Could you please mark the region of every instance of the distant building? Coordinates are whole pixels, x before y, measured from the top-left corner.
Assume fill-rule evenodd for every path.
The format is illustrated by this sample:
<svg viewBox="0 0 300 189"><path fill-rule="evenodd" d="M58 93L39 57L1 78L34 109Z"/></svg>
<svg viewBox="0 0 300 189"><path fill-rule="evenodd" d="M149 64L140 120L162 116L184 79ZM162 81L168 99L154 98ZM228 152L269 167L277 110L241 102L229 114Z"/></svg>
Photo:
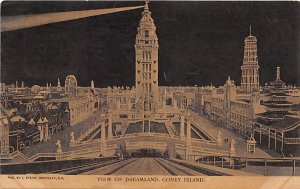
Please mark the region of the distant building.
<svg viewBox="0 0 300 189"><path fill-rule="evenodd" d="M243 64L241 67L242 72L241 83L241 88L245 93L250 94L254 89L257 90L259 89L259 69L257 53L257 41L256 37L251 34L251 25L250 27L250 35L245 39L244 44L245 42L244 53Z"/></svg>
<svg viewBox="0 0 300 189"><path fill-rule="evenodd" d="M107 94L107 96L108 108L113 111L120 111L124 113L137 110L136 109L135 102L135 87L131 88L125 87L127 88L121 87L112 87L114 88L108 87Z"/></svg>
<svg viewBox="0 0 300 189"><path fill-rule="evenodd" d="M170 105L175 106L179 108L186 109L194 109L195 101L195 94L198 90L198 87L196 86L161 86L160 89L160 95L166 105Z"/></svg>
<svg viewBox="0 0 300 189"><path fill-rule="evenodd" d="M75 76L73 75L68 75L65 80L65 93L68 98L76 98L78 93L77 92L77 81Z"/></svg>
<svg viewBox="0 0 300 189"><path fill-rule="evenodd" d="M254 136L257 141L262 145L281 153L286 156L300 156L299 144L300 146L300 115L296 112L292 112L292 108L293 104L287 100L288 95L288 88L284 82L280 78L280 67L277 67L277 71L276 80L272 82L265 88L268 97L269 98L261 103L266 107L267 111L263 113L257 115L257 117L254 121Z"/></svg>
<svg viewBox="0 0 300 189"><path fill-rule="evenodd" d="M8 154L9 152L9 125L7 117L3 115L0 115L0 154Z"/></svg>
<svg viewBox="0 0 300 189"><path fill-rule="evenodd" d="M68 75L66 78L65 83L64 96L58 99L53 99L53 102L62 103L66 104L66 106L69 116L70 121L70 125L73 126L78 123L86 119L92 115L93 115L95 111L99 109L99 104L100 100L96 91L94 87L94 83L95 82L91 81L91 87L81 87L81 88L77 86L77 80L75 76L73 75Z"/></svg>
<svg viewBox="0 0 300 189"><path fill-rule="evenodd" d="M70 122L71 126L73 126L78 123L86 119L92 115L94 114L95 110L99 109L97 108L99 107L95 107L95 103L93 96L87 96L89 97L84 97L73 99L64 99L67 104L68 108L70 112Z"/></svg>
<svg viewBox="0 0 300 189"><path fill-rule="evenodd" d="M252 121L257 113L264 112L265 108L261 105L260 106L259 93L257 92L253 92L250 99L247 100L240 98L233 80L231 80L229 76L223 88L208 87L202 89L195 94L195 110L199 112L210 119L215 121L226 127L230 128L234 130L242 135L248 137L252 131Z"/></svg>
<svg viewBox="0 0 300 189"><path fill-rule="evenodd" d="M56 92L61 93L63 90L61 86L60 80L58 77L57 85Z"/></svg>

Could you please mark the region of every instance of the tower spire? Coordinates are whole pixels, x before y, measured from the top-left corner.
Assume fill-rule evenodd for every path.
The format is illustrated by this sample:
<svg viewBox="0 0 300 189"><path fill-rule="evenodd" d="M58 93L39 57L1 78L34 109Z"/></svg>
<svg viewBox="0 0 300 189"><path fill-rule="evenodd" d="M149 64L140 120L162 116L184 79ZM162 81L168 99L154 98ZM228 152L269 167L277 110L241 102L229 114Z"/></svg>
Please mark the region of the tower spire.
<svg viewBox="0 0 300 189"><path fill-rule="evenodd" d="M280 80L280 67L278 65L277 70L276 79L279 80Z"/></svg>
<svg viewBox="0 0 300 189"><path fill-rule="evenodd" d="M250 24L249 29L250 35L246 37L244 41L245 45L244 48L244 53L243 64L241 67L242 71L241 86L242 89L245 93L249 94L251 93L253 89L259 89L259 68L257 54L257 41L256 37L252 35L252 28Z"/></svg>
<svg viewBox="0 0 300 189"><path fill-rule="evenodd" d="M147 11L149 10L148 3L150 2L146 1L145 2L144 10L148 10Z"/></svg>
<svg viewBox="0 0 300 189"><path fill-rule="evenodd" d="M151 12L149 10L148 1L145 1L144 10L142 13L142 17L143 16L147 14L151 14Z"/></svg>
<svg viewBox="0 0 300 189"><path fill-rule="evenodd" d="M95 81L91 80L91 88L94 89L94 82Z"/></svg>
<svg viewBox="0 0 300 189"><path fill-rule="evenodd" d="M158 74L158 39L156 33L156 29L153 18L151 17L151 13L148 5L148 1L145 2L144 10L142 13L142 17L139 23L138 32L136 36L135 50L136 54L136 98L137 110L145 112L155 111L159 105Z"/></svg>
<svg viewBox="0 0 300 189"><path fill-rule="evenodd" d="M61 87L60 80L58 77L57 87Z"/></svg>

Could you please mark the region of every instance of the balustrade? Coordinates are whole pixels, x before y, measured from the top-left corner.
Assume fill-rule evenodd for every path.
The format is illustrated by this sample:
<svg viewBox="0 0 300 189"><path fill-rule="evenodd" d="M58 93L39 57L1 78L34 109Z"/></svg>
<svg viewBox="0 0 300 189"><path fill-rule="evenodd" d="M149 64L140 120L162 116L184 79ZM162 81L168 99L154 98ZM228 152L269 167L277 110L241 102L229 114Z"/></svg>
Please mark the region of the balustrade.
<svg viewBox="0 0 300 189"><path fill-rule="evenodd" d="M287 144L300 144L300 138L284 138L284 142Z"/></svg>

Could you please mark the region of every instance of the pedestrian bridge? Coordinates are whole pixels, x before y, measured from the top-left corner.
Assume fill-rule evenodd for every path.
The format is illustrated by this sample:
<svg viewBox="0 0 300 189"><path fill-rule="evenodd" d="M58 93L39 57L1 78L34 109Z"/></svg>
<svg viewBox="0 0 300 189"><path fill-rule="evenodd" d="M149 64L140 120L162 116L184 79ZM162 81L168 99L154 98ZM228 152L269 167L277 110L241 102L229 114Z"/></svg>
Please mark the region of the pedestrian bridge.
<svg viewBox="0 0 300 189"><path fill-rule="evenodd" d="M134 133L132 134L127 134L123 136L115 136L110 140L94 139L70 144L72 149L76 150L81 149L94 148L98 147L100 150L98 155L108 156L112 156L121 153L121 148L123 148L126 152L131 153L137 150L146 148L147 149L154 149L159 151L163 153L167 151L171 158L172 157L180 156L184 160L188 153L206 156L209 155L229 155L229 151L221 145L220 145L215 141L210 141L201 139L197 139L193 138L187 139L186 137L182 138L179 136L171 136L167 134L157 133Z"/></svg>
<svg viewBox="0 0 300 189"><path fill-rule="evenodd" d="M76 139L75 138L71 139L70 144L71 149L74 150L98 147L100 148L100 154L104 156L112 156L122 152L119 150L122 148L129 152L133 152L142 148L156 149L162 152L167 152L172 157L180 157L183 159L191 154L201 155L229 155L229 149L219 143L220 141L212 136L200 126L202 125L195 122L189 114L185 116L182 114L177 115L177 117L166 118L159 116L147 119L138 119L135 117L134 119L115 117L109 112L106 114L101 114L101 122L97 123L86 132Z"/></svg>

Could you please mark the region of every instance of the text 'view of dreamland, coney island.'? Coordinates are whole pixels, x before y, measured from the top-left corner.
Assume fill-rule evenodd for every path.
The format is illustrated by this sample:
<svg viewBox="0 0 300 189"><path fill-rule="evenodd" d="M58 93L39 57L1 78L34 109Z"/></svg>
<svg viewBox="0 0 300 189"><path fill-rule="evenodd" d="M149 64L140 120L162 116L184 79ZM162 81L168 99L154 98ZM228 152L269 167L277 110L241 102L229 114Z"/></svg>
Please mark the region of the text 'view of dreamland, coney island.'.
<svg viewBox="0 0 300 189"><path fill-rule="evenodd" d="M176 77L165 70L177 68L171 62L190 56L206 56L194 50L187 55L183 47L182 54L178 53L172 58L166 58L169 51L164 49L171 40L171 45L182 44L185 40L176 40L176 35L171 32L177 28L168 29L155 14L164 15L160 10L165 10L165 20L174 20L167 10L170 3L162 3L159 10L155 5L161 2L127 2L126 6L119 8L110 5L114 2L107 2L107 6L92 13L85 10L77 16L78 11L58 12L56 16L57 21L51 18L55 13L40 13L33 19L29 16L23 17L29 22L18 22L18 17L10 15L2 19L2 61L1 78L1 109L0 124L1 134L0 138L1 150L0 156L1 174L37 174L41 173L75 175L81 174L90 175L168 175L191 176L207 175L212 176L291 176L300 175L300 90L296 83L287 83L284 64L267 63L271 80L262 79L262 73L266 73L264 63L264 54L260 55L258 46L264 39L256 36L256 32L261 29L255 26L255 19L244 28L238 28L245 32L244 40L234 41L237 45L230 47L216 41L227 52L240 50L239 59L241 63L232 67L225 62L215 65L224 70L226 77L216 75L215 79L221 79L222 83L216 86L214 80L202 85L194 84L203 82L194 79L193 83L182 85L173 85L171 80L185 76L185 68L192 65L183 63ZM90 50L81 51L89 55L76 55L79 51L70 50L71 56L85 57L87 61L94 51L103 51L117 43L120 48L128 47L132 60L130 69L123 69L122 61L117 58L122 52L114 48L114 54L110 54L113 63L122 67L113 71L106 66L102 67L99 73L123 74L132 81L132 86L110 84L112 76L105 79L106 88L91 71L83 76L90 84L80 86L81 80L80 74L64 70L65 75L57 78L55 74L47 76L51 81L37 79L33 82L19 77L19 73L10 73L5 62L11 58L5 55L5 39L15 35L21 36L34 31L49 30L48 38L58 35L63 41L67 34L52 32L78 22L82 25L72 29L75 34L82 26L101 29L103 33L93 35L94 41L89 43ZM120 24L119 30L128 26L117 20L118 15L127 15L134 12L128 27L136 26L131 33L121 31L116 35L121 39L134 35L135 40L128 44L121 40L106 38L98 41L106 46L99 49L91 43L97 43L96 39L102 35L114 36L112 25L106 28L104 20L101 26L91 20L97 17L108 20L115 15L115 21ZM21 65L30 50L23 46L24 52L15 52ZM213 65L198 69L205 69L206 75L215 74ZM193 27L192 20L181 22L180 27ZM48 50L38 50L45 45L53 45L50 40L35 48L41 53ZM85 71L85 67L91 67L88 61L80 65L80 70ZM68 45L60 44L67 48L53 51L63 53L68 50ZM28 67L33 70L42 65L35 64L31 67L27 62ZM74 47L70 43L69 48L80 49L81 43ZM87 34L81 41L83 45L89 37ZM40 56L40 60L47 60L37 53L32 59ZM232 75L231 71L237 68L240 72ZM71 58L67 56L60 59L67 62ZM193 35L186 28L185 36ZM188 49L197 49L200 43L192 47ZM192 3L180 2L191 7ZM216 54L212 62L218 62ZM164 64L163 60L169 60L168 65ZM202 38L206 38L205 34L199 33ZM160 32L160 28L170 33ZM196 63L192 69L198 70ZM12 80L6 79L9 73ZM196 26L197 16L193 20ZM210 24L206 24L208 32ZM202 6L201 2L194 2ZM84 24L88 19L90 23ZM37 39L39 34L34 34ZM274 43L280 43L280 39Z"/></svg>

